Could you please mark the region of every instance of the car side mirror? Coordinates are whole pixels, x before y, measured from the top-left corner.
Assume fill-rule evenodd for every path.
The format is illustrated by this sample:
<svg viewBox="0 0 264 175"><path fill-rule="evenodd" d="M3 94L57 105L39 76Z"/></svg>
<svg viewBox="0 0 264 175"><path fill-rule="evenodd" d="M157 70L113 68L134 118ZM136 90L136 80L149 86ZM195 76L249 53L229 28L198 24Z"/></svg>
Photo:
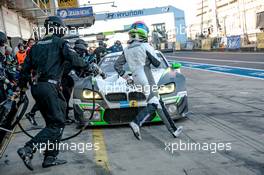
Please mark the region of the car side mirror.
<svg viewBox="0 0 264 175"><path fill-rule="evenodd" d="M172 62L171 68L173 69L177 69L181 68L182 65L180 63L174 62L173 64Z"/></svg>

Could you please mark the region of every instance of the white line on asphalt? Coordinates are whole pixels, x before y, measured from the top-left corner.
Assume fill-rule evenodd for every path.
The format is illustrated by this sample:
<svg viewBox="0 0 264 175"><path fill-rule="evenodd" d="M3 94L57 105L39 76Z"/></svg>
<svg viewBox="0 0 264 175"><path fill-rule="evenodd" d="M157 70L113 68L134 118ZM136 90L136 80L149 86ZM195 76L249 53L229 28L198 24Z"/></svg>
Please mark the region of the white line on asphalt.
<svg viewBox="0 0 264 175"><path fill-rule="evenodd" d="M184 67L188 69L193 69L203 71L211 72L219 74L231 75L239 77L248 78L260 80L263 80L263 78L256 77L244 75L235 74L231 73L222 72L211 70L199 68L191 67Z"/></svg>
<svg viewBox="0 0 264 175"><path fill-rule="evenodd" d="M195 53L208 54L215 54L213 53L218 54L224 54L229 55L227 54L233 55L237 55L241 54L246 55L244 54L249 55L253 55L251 54L256 55L264 55L264 53L260 52L210 52L194 51L183 51L181 52L173 52L176 53L193 53L191 54Z"/></svg>
<svg viewBox="0 0 264 175"><path fill-rule="evenodd" d="M256 64L264 64L264 62L251 61L247 61L231 60L215 59L200 58L194 57L187 57L173 56L169 56L167 55L166 57L174 58L185 59L198 60L211 61L222 62L226 62L241 63Z"/></svg>
<svg viewBox="0 0 264 175"><path fill-rule="evenodd" d="M236 68L243 69L254 70L259 71L263 71L263 69L249 68L245 67L231 66L225 65L221 65L206 63L195 62L185 61L180 61L179 59L179 62L189 63L194 64L204 65L208 65L220 67ZM174 61L176 60L170 60L168 59L169 62Z"/></svg>

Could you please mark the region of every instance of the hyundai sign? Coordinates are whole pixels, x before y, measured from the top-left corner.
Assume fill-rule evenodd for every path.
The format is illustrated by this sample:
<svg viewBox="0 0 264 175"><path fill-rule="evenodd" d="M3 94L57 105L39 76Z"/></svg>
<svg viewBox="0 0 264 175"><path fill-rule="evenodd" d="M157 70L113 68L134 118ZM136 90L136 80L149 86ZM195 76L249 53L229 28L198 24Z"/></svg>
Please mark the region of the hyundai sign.
<svg viewBox="0 0 264 175"><path fill-rule="evenodd" d="M131 17L144 15L144 11L142 10L130 10L132 11L128 11L113 13L106 13L106 19L113 19L118 18Z"/></svg>
<svg viewBox="0 0 264 175"><path fill-rule="evenodd" d="M78 18L87 17L93 16L93 11L92 7L83 7L81 8L75 8L59 9L57 11L57 15L64 19Z"/></svg>

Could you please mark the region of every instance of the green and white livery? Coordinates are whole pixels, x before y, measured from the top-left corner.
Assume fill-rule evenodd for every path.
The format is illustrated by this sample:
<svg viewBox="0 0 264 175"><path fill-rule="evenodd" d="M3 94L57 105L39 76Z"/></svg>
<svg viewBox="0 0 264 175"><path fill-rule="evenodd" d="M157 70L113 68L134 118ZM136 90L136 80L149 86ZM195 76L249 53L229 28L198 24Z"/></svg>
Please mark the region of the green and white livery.
<svg viewBox="0 0 264 175"><path fill-rule="evenodd" d="M126 124L133 120L141 109L147 105L145 96L141 89L137 87L131 87L121 76L120 78L114 68L114 64L122 52L108 54L104 57L99 64L99 67L107 74L107 78L103 80L100 76L94 77L94 93L92 86L92 77L82 78L75 82L75 84L72 101L74 110L74 115L85 120L88 120L92 114L92 110L95 109L92 119L89 122L90 125L105 125ZM186 81L184 76L180 71L181 65L175 62L171 66L161 52L156 51L156 53L161 60L161 65L157 68L152 67L152 71L156 83L158 84L157 89L165 104L169 113L173 119L181 118L186 116L188 112L187 93L185 82ZM150 118L149 122L156 122L161 121L158 115L156 114ZM126 71L129 71L128 66L125 66ZM95 104L93 104L93 99L94 97Z"/></svg>

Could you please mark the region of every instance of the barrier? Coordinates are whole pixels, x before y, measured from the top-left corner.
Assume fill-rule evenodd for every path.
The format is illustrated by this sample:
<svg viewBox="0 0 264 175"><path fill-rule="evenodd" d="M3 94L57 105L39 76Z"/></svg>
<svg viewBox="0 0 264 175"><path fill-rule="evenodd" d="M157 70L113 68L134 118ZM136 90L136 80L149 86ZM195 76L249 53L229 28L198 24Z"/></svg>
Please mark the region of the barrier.
<svg viewBox="0 0 264 175"><path fill-rule="evenodd" d="M251 52L258 51L264 51L264 32L260 32L262 33L251 33L247 34L230 36L226 37L226 36L211 38L201 39L201 38L193 40L188 40L185 45L184 50L202 50L207 51L211 50L218 51L224 51L228 50L233 51L231 50L251 51Z"/></svg>
<svg viewBox="0 0 264 175"><path fill-rule="evenodd" d="M187 41L186 46L186 50L193 50L194 46L194 43L191 41Z"/></svg>
<svg viewBox="0 0 264 175"><path fill-rule="evenodd" d="M175 45L175 50L179 51L180 49L181 51L181 44L178 42L176 42Z"/></svg>
<svg viewBox="0 0 264 175"><path fill-rule="evenodd" d="M212 44L211 39L203 39L202 42L202 48L200 49L205 50L209 50L207 51L211 50L211 42Z"/></svg>
<svg viewBox="0 0 264 175"><path fill-rule="evenodd" d="M174 45L174 43L172 42L168 42L167 49L173 49Z"/></svg>
<svg viewBox="0 0 264 175"><path fill-rule="evenodd" d="M264 33L258 33L257 36L257 48L262 49L264 49Z"/></svg>
<svg viewBox="0 0 264 175"><path fill-rule="evenodd" d="M165 43L161 43L160 45L160 49L163 50L166 48L165 45Z"/></svg>

